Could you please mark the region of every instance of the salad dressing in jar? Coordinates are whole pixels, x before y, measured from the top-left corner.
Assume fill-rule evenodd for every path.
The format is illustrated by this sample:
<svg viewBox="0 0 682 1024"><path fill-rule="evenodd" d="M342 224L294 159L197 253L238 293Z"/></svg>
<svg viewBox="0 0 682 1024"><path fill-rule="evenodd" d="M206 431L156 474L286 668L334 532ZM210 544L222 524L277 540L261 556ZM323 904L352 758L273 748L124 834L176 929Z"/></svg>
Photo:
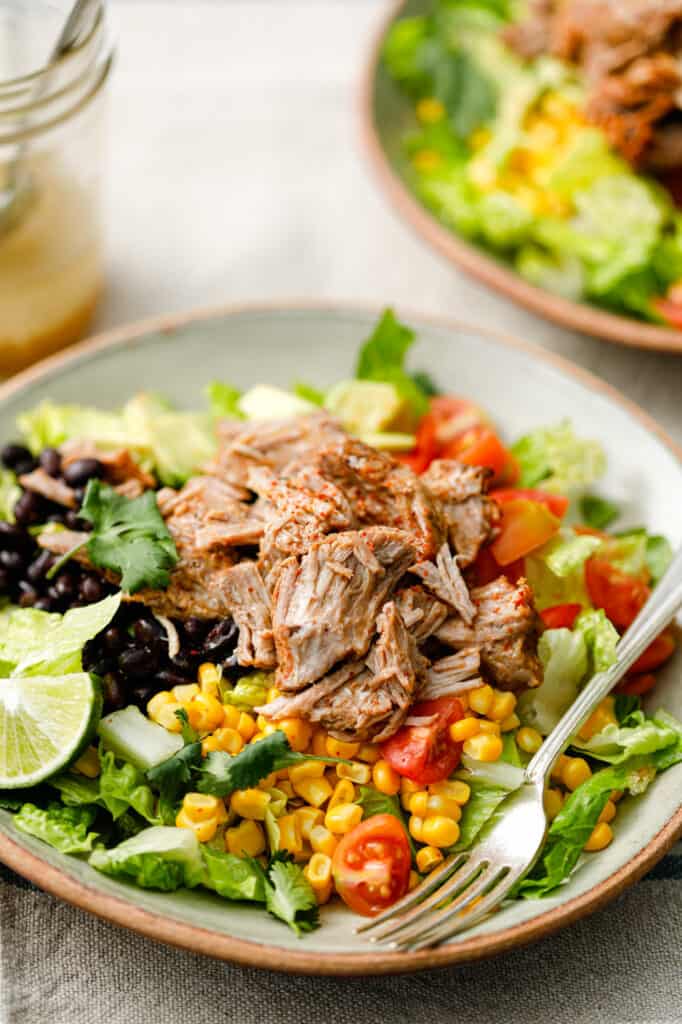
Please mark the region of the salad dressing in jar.
<svg viewBox="0 0 682 1024"><path fill-rule="evenodd" d="M102 234L100 208L103 100L113 55L107 41L102 3L95 0L72 48L53 63L46 63L45 49L53 45L69 5L62 2L57 10L53 4L0 0L0 201L0 273L0 376L10 374L78 339L87 329L103 286Z"/></svg>

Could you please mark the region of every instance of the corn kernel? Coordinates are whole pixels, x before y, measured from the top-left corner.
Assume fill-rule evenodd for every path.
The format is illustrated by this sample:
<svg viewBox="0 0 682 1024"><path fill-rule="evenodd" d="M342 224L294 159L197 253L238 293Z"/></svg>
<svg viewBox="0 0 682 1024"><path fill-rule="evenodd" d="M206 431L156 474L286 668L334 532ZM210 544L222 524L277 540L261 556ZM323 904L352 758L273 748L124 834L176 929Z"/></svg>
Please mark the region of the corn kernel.
<svg viewBox="0 0 682 1024"><path fill-rule="evenodd" d="M243 818L262 821L265 817L265 813L271 800L270 795L261 789L252 788L243 790L237 790L232 793L230 804L232 811Z"/></svg>
<svg viewBox="0 0 682 1024"><path fill-rule="evenodd" d="M297 795L301 797L306 803L315 807L320 807L332 796L332 787L326 778L306 777L297 782L293 783L293 787Z"/></svg>
<svg viewBox="0 0 682 1024"><path fill-rule="evenodd" d="M479 732L488 735L500 735L501 729L501 723L485 719L479 719Z"/></svg>
<svg viewBox="0 0 682 1024"><path fill-rule="evenodd" d="M501 721L499 725L501 732L506 733L518 728L521 723L517 713L513 713Z"/></svg>
<svg viewBox="0 0 682 1024"><path fill-rule="evenodd" d="M97 749L93 746L89 746L78 759L74 764L73 768L86 777L93 779L99 776L101 770L99 757Z"/></svg>
<svg viewBox="0 0 682 1024"><path fill-rule="evenodd" d="M304 869L304 874L315 893L318 903L324 903L330 898L333 886L331 871L332 867L331 858L323 853L315 852Z"/></svg>
<svg viewBox="0 0 682 1024"><path fill-rule="evenodd" d="M494 693L493 688L487 684L468 691L468 700L470 709L476 713L486 717L493 703Z"/></svg>
<svg viewBox="0 0 682 1024"><path fill-rule="evenodd" d="M608 725L612 724L617 725L617 720L614 709L615 703L614 697L610 696L603 700L584 724L579 731L580 738L587 741L600 732Z"/></svg>
<svg viewBox="0 0 682 1024"><path fill-rule="evenodd" d="M277 722L277 728L284 732L292 749L297 752L302 752L306 751L312 738L313 732L313 726L308 722L299 718L286 718Z"/></svg>
<svg viewBox="0 0 682 1024"><path fill-rule="evenodd" d="M219 685L222 675L218 667L214 663L206 662L199 666L197 678L198 678L200 688L202 692L214 697L219 697Z"/></svg>
<svg viewBox="0 0 682 1024"><path fill-rule="evenodd" d="M459 825L451 819L441 815L433 815L424 819L422 829L422 842L428 845L441 848L450 846L457 842L460 834Z"/></svg>
<svg viewBox="0 0 682 1024"><path fill-rule="evenodd" d="M442 795L429 795L426 807L426 815L441 815L449 818L457 822L461 819L462 812L459 804L452 799Z"/></svg>
<svg viewBox="0 0 682 1024"><path fill-rule="evenodd" d="M563 794L560 789L552 788L547 788L544 794L543 803L547 818L551 821L558 815L563 805Z"/></svg>
<svg viewBox="0 0 682 1024"><path fill-rule="evenodd" d="M267 791L277 786L278 786L278 772L272 772L258 783L258 787Z"/></svg>
<svg viewBox="0 0 682 1024"><path fill-rule="evenodd" d="M381 749L377 744L367 743L362 743L357 755L360 760L371 765L378 763L381 758Z"/></svg>
<svg viewBox="0 0 682 1024"><path fill-rule="evenodd" d="M588 763L584 758L578 757L574 758L568 758L563 767L561 775L561 779L566 788L573 791L584 782L591 777L592 773Z"/></svg>
<svg viewBox="0 0 682 1024"><path fill-rule="evenodd" d="M464 742L479 734L481 721L473 716L471 717L466 717L450 725L449 730L450 737L454 743Z"/></svg>
<svg viewBox="0 0 682 1024"><path fill-rule="evenodd" d="M342 764L337 765L336 770L339 779L344 780L349 780L357 784L366 785L370 780L372 774L370 766L356 761L352 762L348 765Z"/></svg>
<svg viewBox="0 0 682 1024"><path fill-rule="evenodd" d="M309 840L311 847L315 852L324 853L331 857L335 851L338 841L331 831L322 825L315 825L310 831Z"/></svg>
<svg viewBox="0 0 682 1024"><path fill-rule="evenodd" d="M287 778L283 780L277 780L277 787L280 791L284 793L288 799L293 799L295 796L295 792L291 783Z"/></svg>
<svg viewBox="0 0 682 1024"><path fill-rule="evenodd" d="M355 758L359 751L360 747L360 743L346 742L337 740L330 736L326 740L326 754L331 757L336 757L346 759L350 759Z"/></svg>
<svg viewBox="0 0 682 1024"><path fill-rule="evenodd" d="M425 97L418 102L416 106L416 113L419 120L425 124L431 124L442 120L445 115L445 109L443 103L439 100L433 97Z"/></svg>
<svg viewBox="0 0 682 1024"><path fill-rule="evenodd" d="M175 700L181 703L185 703L190 701L200 693L200 687L195 683L178 685L172 688L172 695Z"/></svg>
<svg viewBox="0 0 682 1024"><path fill-rule="evenodd" d="M322 778L324 775L325 767L324 763L311 760L307 760L293 766L289 770L289 778L294 786L303 779L308 778Z"/></svg>
<svg viewBox="0 0 682 1024"><path fill-rule="evenodd" d="M220 744L215 734L210 734L201 741L202 752L202 756L206 757L210 753L220 750Z"/></svg>
<svg viewBox="0 0 682 1024"><path fill-rule="evenodd" d="M182 725L176 714L176 712L182 709L183 705L178 702L172 701L159 708L156 715L156 722L167 730L173 733L180 733L182 729Z"/></svg>
<svg viewBox="0 0 682 1024"><path fill-rule="evenodd" d="M244 712L240 712L236 726L236 730L245 742L248 742L253 736L256 731L256 725L252 716Z"/></svg>
<svg viewBox="0 0 682 1024"><path fill-rule="evenodd" d="M263 829L255 820L244 820L239 826L227 830L225 836L225 846L227 851L237 856L246 856L257 857L265 851L266 847L265 837Z"/></svg>
<svg viewBox="0 0 682 1024"><path fill-rule="evenodd" d="M386 760L380 759L373 765L372 772L372 780L374 785L379 792L388 795L394 795L398 793L401 787L401 778Z"/></svg>
<svg viewBox="0 0 682 1024"><path fill-rule="evenodd" d="M171 692L167 691L160 691L153 696L148 702L146 708L148 717L153 721L158 722L158 716L161 709L169 704L176 703L175 698Z"/></svg>
<svg viewBox="0 0 682 1024"><path fill-rule="evenodd" d="M507 718L514 712L517 701L516 697L513 693L505 691L494 691L493 701L487 715L487 717L495 721L501 721Z"/></svg>
<svg viewBox="0 0 682 1024"><path fill-rule="evenodd" d="M364 811L360 805L352 803L339 803L334 806L329 808L325 816L325 827L335 834L345 834L351 830L360 823Z"/></svg>
<svg viewBox="0 0 682 1024"><path fill-rule="evenodd" d="M323 812L317 808L306 806L298 809L294 812L297 816L302 837L309 842L312 830L317 827L323 824L324 818Z"/></svg>
<svg viewBox="0 0 682 1024"><path fill-rule="evenodd" d="M328 811L337 805L354 802L355 797L355 789L352 782L346 779L341 779L335 786L327 808Z"/></svg>
<svg viewBox="0 0 682 1024"><path fill-rule="evenodd" d="M314 732L311 747L311 752L317 756L325 757L328 756L326 747L327 733L322 729L318 729Z"/></svg>
<svg viewBox="0 0 682 1024"><path fill-rule="evenodd" d="M420 785L409 779L403 777L401 780L400 790L401 794L401 804L405 810L409 811L410 797L421 789Z"/></svg>
<svg viewBox="0 0 682 1024"><path fill-rule="evenodd" d="M484 762L493 762L499 759L502 753L503 745L501 738L498 736L481 734L468 740L464 743L463 750L465 754L476 760Z"/></svg>
<svg viewBox="0 0 682 1024"><path fill-rule="evenodd" d="M413 161L414 165L417 170L424 172L429 172L435 170L441 166L442 162L442 157L437 151L428 149L423 149L414 154Z"/></svg>
<svg viewBox="0 0 682 1024"><path fill-rule="evenodd" d="M218 824L216 816L199 822L192 821L183 806L177 815L175 821L176 828L186 828L193 831L198 841L203 843L211 840L216 834Z"/></svg>
<svg viewBox="0 0 682 1024"><path fill-rule="evenodd" d="M431 846L425 846L420 849L416 856L416 862L418 870L422 874L426 874L434 868L444 860L443 854L437 847Z"/></svg>
<svg viewBox="0 0 682 1024"><path fill-rule="evenodd" d="M525 752L531 754L536 753L541 747L543 740L542 735L535 729L531 727L523 727L519 729L516 738L516 742L519 748Z"/></svg>
<svg viewBox="0 0 682 1024"><path fill-rule="evenodd" d="M424 819L415 815L411 815L408 822L408 830L413 839L419 842L422 838Z"/></svg>
<svg viewBox="0 0 682 1024"><path fill-rule="evenodd" d="M219 749L234 756L242 750L244 745L244 740L238 731L229 727L220 727L213 734L218 742Z"/></svg>
<svg viewBox="0 0 682 1024"><path fill-rule="evenodd" d="M242 712L240 712L234 705L226 704L223 707L223 720L222 725L237 730Z"/></svg>
<svg viewBox="0 0 682 1024"><path fill-rule="evenodd" d="M620 790L615 790L611 792L610 798L615 805L622 799L624 795L624 791Z"/></svg>
<svg viewBox="0 0 682 1024"><path fill-rule="evenodd" d="M617 814L616 807L612 800L608 800L598 818L598 823L610 823Z"/></svg>
<svg viewBox="0 0 682 1024"><path fill-rule="evenodd" d="M411 870L409 875L408 886L408 891L410 891L416 887L420 883L421 879L420 875L415 871Z"/></svg>
<svg viewBox="0 0 682 1024"><path fill-rule="evenodd" d="M224 810L224 803L215 796L193 792L185 794L183 801L182 807L187 817L193 822L198 823L218 816L219 808L220 804Z"/></svg>
<svg viewBox="0 0 682 1024"><path fill-rule="evenodd" d="M280 836L279 842L280 848L285 850L294 855L298 854L302 851L303 843L299 821L294 812L277 818L277 823L279 828Z"/></svg>
<svg viewBox="0 0 682 1024"><path fill-rule="evenodd" d="M429 796L428 791L424 790L420 790L412 795L409 802L409 807L410 813L418 817L422 818L426 816Z"/></svg>
<svg viewBox="0 0 682 1024"><path fill-rule="evenodd" d="M444 796L449 799L453 800L461 806L465 804L469 801L471 794L470 786L464 782L459 780L446 780L444 781L430 784L428 788L431 795L438 796Z"/></svg>
<svg viewBox="0 0 682 1024"><path fill-rule="evenodd" d="M557 781L562 781L562 777L564 769L571 759L567 755L562 754L555 763L551 770L551 778Z"/></svg>
<svg viewBox="0 0 682 1024"><path fill-rule="evenodd" d="M215 697L199 692L186 705L187 714L191 726L199 732L212 732L224 723L224 707Z"/></svg>
<svg viewBox="0 0 682 1024"><path fill-rule="evenodd" d="M249 742L252 744L257 743L265 737L265 733L261 732L262 731L257 731L252 737Z"/></svg>
<svg viewBox="0 0 682 1024"><path fill-rule="evenodd" d="M596 825L584 847L584 851L593 852L600 851L609 845L613 838L613 833L609 824L605 822L601 822Z"/></svg>

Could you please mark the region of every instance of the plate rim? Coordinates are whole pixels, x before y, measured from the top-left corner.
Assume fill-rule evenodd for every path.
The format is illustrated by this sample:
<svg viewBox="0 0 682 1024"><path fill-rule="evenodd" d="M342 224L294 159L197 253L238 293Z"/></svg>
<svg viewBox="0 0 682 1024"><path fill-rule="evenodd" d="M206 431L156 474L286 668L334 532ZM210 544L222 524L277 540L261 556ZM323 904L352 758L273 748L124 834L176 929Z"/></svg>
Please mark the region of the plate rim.
<svg viewBox="0 0 682 1024"><path fill-rule="evenodd" d="M382 193L398 215L428 245L452 264L527 310L563 327L616 344L648 350L682 354L682 330L653 325L559 296L526 281L517 273L477 246L465 240L443 224L421 204L394 168L381 141L375 117L374 88L380 62L382 45L388 30L409 0L394 0L374 33L360 80L358 99L361 144Z"/></svg>
<svg viewBox="0 0 682 1024"><path fill-rule="evenodd" d="M103 892L46 861L0 830L0 861L47 892L102 919L164 943L242 965L305 975L351 976L407 973L495 956L546 936L607 904L627 886L637 882L682 836L682 805L648 843L623 866L584 893L558 905L528 921L439 948L415 953L306 951L242 939L196 926L135 905L131 900ZM98 354L157 333L171 333L197 322L251 314L312 313L365 317L378 315L381 308L365 302L295 299L227 304L145 319L107 331L46 359L0 385L0 403L60 369L69 367ZM664 445L682 468L682 449L647 412L599 377L559 355L509 333L442 316L414 312L401 305L399 313L411 323L444 330L476 332L557 369L618 404Z"/></svg>

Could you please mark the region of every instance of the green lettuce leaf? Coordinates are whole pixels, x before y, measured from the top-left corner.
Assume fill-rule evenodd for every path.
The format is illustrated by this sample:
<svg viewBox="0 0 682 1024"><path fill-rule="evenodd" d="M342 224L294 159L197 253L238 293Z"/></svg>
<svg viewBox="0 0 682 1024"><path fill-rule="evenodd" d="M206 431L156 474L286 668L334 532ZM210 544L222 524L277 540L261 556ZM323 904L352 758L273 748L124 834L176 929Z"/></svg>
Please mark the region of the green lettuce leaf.
<svg viewBox="0 0 682 1024"><path fill-rule="evenodd" d="M243 900L259 902L265 902L266 876L264 870L255 859L248 857L241 858L203 844L200 848L206 870L203 884L208 888L213 890L222 897L231 900Z"/></svg>
<svg viewBox="0 0 682 1024"><path fill-rule="evenodd" d="M298 397L315 405L319 406L323 406L325 397L325 393L306 382L300 380L294 382L291 387L292 393Z"/></svg>
<svg viewBox="0 0 682 1024"><path fill-rule="evenodd" d="M669 541L664 536L658 535L647 535L646 549L645 556L652 583L656 584L664 574L668 568L673 558L673 551Z"/></svg>
<svg viewBox="0 0 682 1024"><path fill-rule="evenodd" d="M584 638L589 656L589 672L590 676L598 672L602 672L613 664L616 659L616 648L619 638L619 634L602 609L590 609L581 612L574 624L573 630Z"/></svg>
<svg viewBox="0 0 682 1024"><path fill-rule="evenodd" d="M542 489L553 493L570 494L581 491L595 482L605 472L606 462L604 451L598 442L580 439L575 434L569 421L564 421L555 426L538 429L526 435L514 444L512 451L518 462L521 471L520 488L530 488L541 485Z"/></svg>
<svg viewBox="0 0 682 1024"><path fill-rule="evenodd" d="M14 506L21 493L21 489L18 484L15 474L11 471L6 469L0 469L0 521L14 523Z"/></svg>
<svg viewBox="0 0 682 1024"><path fill-rule="evenodd" d="M99 780L87 778L74 772L66 771L50 778L48 784L58 790L63 804L67 806L78 806L97 805L104 806L100 798Z"/></svg>
<svg viewBox="0 0 682 1024"><path fill-rule="evenodd" d="M539 687L523 692L518 703L518 713L523 723L536 729L543 735L548 735L557 724L569 706L573 703L588 672L589 660L587 645L581 632L561 628L544 631L538 642L538 654L543 666L544 674L543 681Z"/></svg>
<svg viewBox="0 0 682 1024"><path fill-rule="evenodd" d="M627 719L627 725L609 725L586 741L575 739L572 746L593 758L612 764L619 764L631 757L653 753L668 748L676 748L682 751L682 724L667 712L660 711L649 718L640 710L631 713Z"/></svg>
<svg viewBox="0 0 682 1024"><path fill-rule="evenodd" d="M540 609L573 602L587 607L590 603L585 583L584 568L585 561L601 546L602 542L598 537L576 534L572 530L563 528L558 535L526 558L525 565L526 575L533 591L535 606Z"/></svg>
<svg viewBox="0 0 682 1024"><path fill-rule="evenodd" d="M549 253L530 242L521 246L516 256L515 265L518 272L532 284L570 300L577 301L584 296L585 278L582 263L577 257L560 253Z"/></svg>
<svg viewBox="0 0 682 1024"><path fill-rule="evenodd" d="M238 405L242 392L230 385L216 380L209 383L206 389L206 394L212 419L243 419L244 417Z"/></svg>
<svg viewBox="0 0 682 1024"><path fill-rule="evenodd" d="M173 891L181 887L191 888L201 884L205 876L204 861L198 840L191 830L162 826L153 826L142 831L111 849L95 848L89 859L89 864L95 869L115 878L130 880L142 888L157 889L163 891Z"/></svg>
<svg viewBox="0 0 682 1024"><path fill-rule="evenodd" d="M599 530L604 530L620 516L620 508L614 503L597 495L587 494L581 498L579 507L582 520L586 525Z"/></svg>
<svg viewBox="0 0 682 1024"><path fill-rule="evenodd" d="M269 912L289 925L299 936L317 927L319 916L315 894L300 866L288 860L275 857L268 868L265 892L266 907Z"/></svg>
<svg viewBox="0 0 682 1024"><path fill-rule="evenodd" d="M459 839L449 852L457 852L469 849L477 838L484 826L491 822L500 804L509 794L510 790L504 787L473 779L462 773L460 777L470 786L471 792L470 798L462 808L462 815L459 823L460 829Z"/></svg>
<svg viewBox="0 0 682 1024"><path fill-rule="evenodd" d="M121 413L76 405L58 405L47 399L33 409L20 415L17 419L17 425L26 444L34 454L38 454L44 447L57 447L67 440L76 439L89 439L107 448L126 447L129 441L126 427Z"/></svg>
<svg viewBox="0 0 682 1024"><path fill-rule="evenodd" d="M406 354L415 340L415 333L408 327L399 323L391 309L386 309L371 335L363 345L359 354L355 374L357 379L392 383L410 406L415 419L420 418L428 409L428 397L404 367Z"/></svg>
<svg viewBox="0 0 682 1024"><path fill-rule="evenodd" d="M156 811L156 797L145 779L144 773L130 763L122 762L117 763L114 754L101 748L100 753L101 772L98 779L100 800L115 821L123 814L132 809L149 823L155 825L162 824L161 818Z"/></svg>
<svg viewBox="0 0 682 1024"><path fill-rule="evenodd" d="M38 838L64 853L79 853L90 852L97 837L96 833L90 831L96 812L94 808L83 806L66 806L56 802L50 802L46 808L42 809L31 803L24 803L13 819L13 823L19 830Z"/></svg>
<svg viewBox="0 0 682 1024"><path fill-rule="evenodd" d="M120 604L121 596L118 592L94 604L69 610L64 615L36 610L31 608L11 608L0 615L0 660L13 676L32 675L59 675L82 671L81 655L85 643L103 630L112 620Z"/></svg>

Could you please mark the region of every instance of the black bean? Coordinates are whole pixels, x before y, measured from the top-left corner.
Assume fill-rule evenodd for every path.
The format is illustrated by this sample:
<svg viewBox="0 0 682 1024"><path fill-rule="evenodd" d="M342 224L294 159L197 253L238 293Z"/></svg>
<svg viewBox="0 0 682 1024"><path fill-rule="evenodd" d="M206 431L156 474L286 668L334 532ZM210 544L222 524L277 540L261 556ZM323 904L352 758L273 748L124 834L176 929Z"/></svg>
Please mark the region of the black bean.
<svg viewBox="0 0 682 1024"><path fill-rule="evenodd" d="M0 521L0 548L16 551L29 551L33 545L33 541L30 535L24 530L20 526L3 521Z"/></svg>
<svg viewBox="0 0 682 1024"><path fill-rule="evenodd" d="M210 630L206 638L203 648L204 655L209 656L226 657L233 651L237 641L238 635L238 630L236 625L232 619L225 619L220 622Z"/></svg>
<svg viewBox="0 0 682 1024"><path fill-rule="evenodd" d="M75 460L64 469L63 474L64 479L69 486L76 488L84 486L90 479L103 477L104 469L102 464L99 460L92 458L83 458Z"/></svg>
<svg viewBox="0 0 682 1024"><path fill-rule="evenodd" d="M184 675L179 672L164 668L155 673L155 681L162 689L171 689L177 685L182 685L197 681L190 676Z"/></svg>
<svg viewBox="0 0 682 1024"><path fill-rule="evenodd" d="M56 478L61 475L61 456L58 450L54 448L45 448L41 453L39 457L40 466L51 476Z"/></svg>
<svg viewBox="0 0 682 1024"><path fill-rule="evenodd" d="M48 571L54 563L54 556L47 551L43 551L29 564L26 574L29 582L36 583L43 579Z"/></svg>
<svg viewBox="0 0 682 1024"><path fill-rule="evenodd" d="M89 531L91 528L91 524L86 520L80 517L75 510L67 510L63 515L63 523L70 529L78 531Z"/></svg>
<svg viewBox="0 0 682 1024"><path fill-rule="evenodd" d="M0 593L7 591L11 585L12 580L11 575L6 569L0 567Z"/></svg>
<svg viewBox="0 0 682 1024"><path fill-rule="evenodd" d="M86 575L82 580L80 584L79 591L80 596L86 603L94 603L102 599L103 595L103 589L101 581L95 575Z"/></svg>
<svg viewBox="0 0 682 1024"><path fill-rule="evenodd" d="M195 617L191 617L183 623L184 632L191 643L195 643L204 639L208 630L210 623Z"/></svg>
<svg viewBox="0 0 682 1024"><path fill-rule="evenodd" d="M68 572L61 572L55 580L52 588L55 592L57 598L70 598L75 595L77 589L77 585L72 574Z"/></svg>
<svg viewBox="0 0 682 1024"><path fill-rule="evenodd" d="M126 643L126 639L121 629L117 625L112 625L102 634L102 642L105 649L111 654L117 654L122 650Z"/></svg>
<svg viewBox="0 0 682 1024"><path fill-rule="evenodd" d="M136 647L125 651L118 657L118 666L120 670L124 675L134 677L141 677L149 674L155 671L158 665L158 659L150 649L143 647L140 648Z"/></svg>
<svg viewBox="0 0 682 1024"><path fill-rule="evenodd" d="M4 446L0 451L0 460L6 469L15 470L17 465L32 459L32 455L28 448L22 445L14 443L11 443Z"/></svg>
<svg viewBox="0 0 682 1024"><path fill-rule="evenodd" d="M38 610L45 611L52 611L53 607L52 602L46 597L42 597L34 602L33 607Z"/></svg>
<svg viewBox="0 0 682 1024"><path fill-rule="evenodd" d="M28 474L34 471L38 466L38 460L32 457L28 458L30 459L23 460L16 464L14 471L19 478L24 474Z"/></svg>
<svg viewBox="0 0 682 1024"><path fill-rule="evenodd" d="M127 703L125 690L120 681L114 673L107 673L103 678L103 694L105 707L109 710L117 709L122 707Z"/></svg>
<svg viewBox="0 0 682 1024"><path fill-rule="evenodd" d="M133 625L133 631L135 639L139 644L146 645L153 647L158 645L160 638L160 630L157 623L146 619L140 619Z"/></svg>
<svg viewBox="0 0 682 1024"><path fill-rule="evenodd" d="M33 607L40 596L38 591L33 587L22 581L19 585L19 605L22 607Z"/></svg>
<svg viewBox="0 0 682 1024"><path fill-rule="evenodd" d="M171 665L183 672L187 672L190 676L194 676L200 660L200 656L185 648L180 650L171 660Z"/></svg>
<svg viewBox="0 0 682 1024"><path fill-rule="evenodd" d="M134 688L131 695L133 699L133 702L142 706L146 705L151 697L155 693L155 688L150 686L143 686Z"/></svg>
<svg viewBox="0 0 682 1024"><path fill-rule="evenodd" d="M25 567L25 561L23 556L19 552L6 550L0 552L0 566L12 573L22 572Z"/></svg>
<svg viewBox="0 0 682 1024"><path fill-rule="evenodd" d="M24 491L17 501L14 508L14 516L17 524L21 526L30 526L44 521L44 503L40 496L30 491Z"/></svg>

